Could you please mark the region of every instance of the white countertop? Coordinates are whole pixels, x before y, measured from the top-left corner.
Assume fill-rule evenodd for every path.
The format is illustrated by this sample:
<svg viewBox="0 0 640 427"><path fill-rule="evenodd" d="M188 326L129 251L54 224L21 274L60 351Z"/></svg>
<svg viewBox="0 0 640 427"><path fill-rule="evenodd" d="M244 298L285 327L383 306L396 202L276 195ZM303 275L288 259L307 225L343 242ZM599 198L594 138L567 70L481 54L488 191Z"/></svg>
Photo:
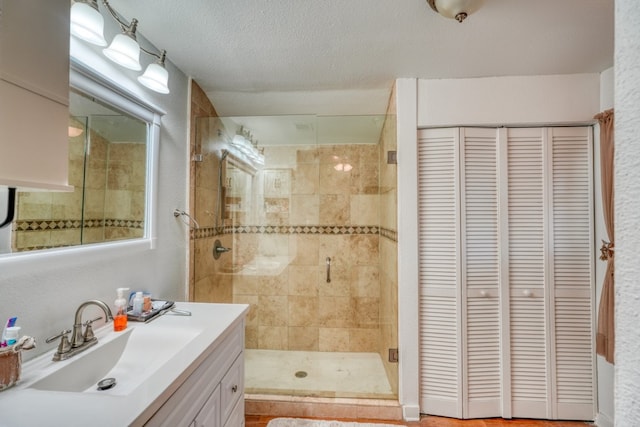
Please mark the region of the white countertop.
<svg viewBox="0 0 640 427"><path fill-rule="evenodd" d="M166 328L173 332L166 337L167 349L171 346L171 335L177 330L195 330L200 332L180 349L173 348L171 357L161 363L156 372L145 379L125 396L100 392L82 393L38 390L29 387L42 377L77 358L83 357L84 352L65 361L52 362L53 350L23 364L21 379L16 385L0 393L0 427L10 427L103 426L108 427L127 426L133 423L137 424L146 416L145 411L150 405L159 406L189 376L208 354L217 348L233 326L240 324L248 312L249 305L240 304L176 303L176 308L190 311L192 316L163 315L147 324L128 321L128 328L152 328L156 330ZM101 342L107 342L121 332L114 332L110 323L94 332L99 343L85 352L99 351ZM158 355L148 354L150 362Z"/></svg>

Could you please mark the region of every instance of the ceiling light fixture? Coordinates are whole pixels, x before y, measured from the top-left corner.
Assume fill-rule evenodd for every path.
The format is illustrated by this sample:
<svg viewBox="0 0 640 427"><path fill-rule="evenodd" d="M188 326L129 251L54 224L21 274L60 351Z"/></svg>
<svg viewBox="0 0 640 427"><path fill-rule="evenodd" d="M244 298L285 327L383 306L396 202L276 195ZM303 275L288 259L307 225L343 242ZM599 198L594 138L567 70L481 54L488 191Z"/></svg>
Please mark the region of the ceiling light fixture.
<svg viewBox="0 0 640 427"><path fill-rule="evenodd" d="M137 42L136 33L138 20L134 18L129 25L123 21L109 4L107 0L103 0L102 3L113 18L120 26L122 33L116 35L107 49L103 49L104 55L114 62L126 68L139 72L142 68L139 60L141 51L158 59L154 62L148 65L143 75L138 77L139 82L150 89L163 94L169 94L168 81L168 72L165 67L166 51L162 49L159 54L145 49ZM71 34L87 42L100 46L107 46L103 35L104 29L104 20L98 8L97 0L75 0L71 10Z"/></svg>
<svg viewBox="0 0 640 427"><path fill-rule="evenodd" d="M461 23L467 18L467 16L477 11L483 4L485 0L427 0L427 2L432 9L443 16L451 19L455 19Z"/></svg>

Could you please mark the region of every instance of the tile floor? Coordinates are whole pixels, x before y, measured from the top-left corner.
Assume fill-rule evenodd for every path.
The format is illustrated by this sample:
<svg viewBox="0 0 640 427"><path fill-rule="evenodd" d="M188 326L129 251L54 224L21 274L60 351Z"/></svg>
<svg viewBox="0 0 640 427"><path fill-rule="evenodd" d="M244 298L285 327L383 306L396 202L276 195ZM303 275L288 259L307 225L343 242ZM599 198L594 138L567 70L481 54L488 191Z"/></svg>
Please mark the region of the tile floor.
<svg viewBox="0 0 640 427"><path fill-rule="evenodd" d="M282 394L294 396L373 398L382 399L395 399L380 357L377 353L316 352L265 350L247 349L245 353L245 392L251 394Z"/></svg>

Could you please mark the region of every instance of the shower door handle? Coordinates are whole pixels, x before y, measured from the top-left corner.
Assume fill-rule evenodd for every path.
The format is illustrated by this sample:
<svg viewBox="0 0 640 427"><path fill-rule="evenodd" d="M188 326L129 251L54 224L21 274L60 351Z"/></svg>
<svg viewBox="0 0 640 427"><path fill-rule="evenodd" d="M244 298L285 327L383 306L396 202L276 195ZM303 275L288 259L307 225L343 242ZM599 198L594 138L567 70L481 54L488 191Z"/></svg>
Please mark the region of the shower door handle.
<svg viewBox="0 0 640 427"><path fill-rule="evenodd" d="M329 283L331 282L330 275L331 262L331 258L327 256L326 261L326 282Z"/></svg>

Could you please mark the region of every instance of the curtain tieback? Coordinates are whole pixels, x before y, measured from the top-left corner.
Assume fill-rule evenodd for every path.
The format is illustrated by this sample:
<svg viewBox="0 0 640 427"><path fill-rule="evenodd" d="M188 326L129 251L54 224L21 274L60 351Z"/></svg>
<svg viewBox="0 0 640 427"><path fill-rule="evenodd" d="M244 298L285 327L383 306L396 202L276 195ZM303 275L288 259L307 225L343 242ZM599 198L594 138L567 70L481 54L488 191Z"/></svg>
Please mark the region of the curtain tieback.
<svg viewBox="0 0 640 427"><path fill-rule="evenodd" d="M602 245L600 249L601 254L599 258L603 261L607 261L614 258L614 243L612 242L607 242L603 240L602 241Z"/></svg>

